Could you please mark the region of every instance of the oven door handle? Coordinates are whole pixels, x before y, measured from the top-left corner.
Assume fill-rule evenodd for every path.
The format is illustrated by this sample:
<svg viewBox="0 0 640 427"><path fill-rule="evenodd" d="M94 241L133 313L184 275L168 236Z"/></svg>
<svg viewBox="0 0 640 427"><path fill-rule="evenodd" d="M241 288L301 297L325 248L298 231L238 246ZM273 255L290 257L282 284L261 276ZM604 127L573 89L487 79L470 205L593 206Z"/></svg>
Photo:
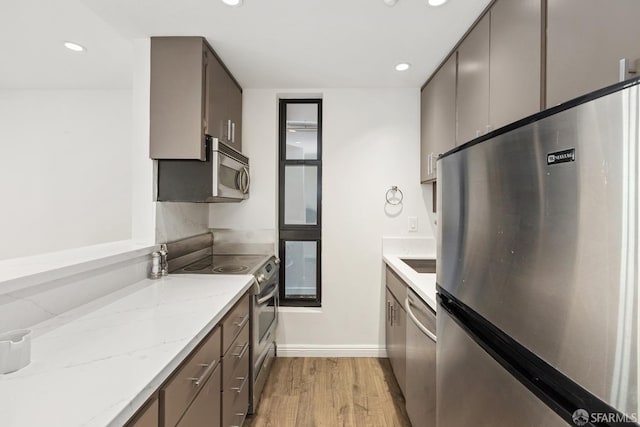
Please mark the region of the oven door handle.
<svg viewBox="0 0 640 427"><path fill-rule="evenodd" d="M277 285L273 287L273 290L266 295L257 299L256 302L259 305L261 305L273 298L278 291L278 287Z"/></svg>

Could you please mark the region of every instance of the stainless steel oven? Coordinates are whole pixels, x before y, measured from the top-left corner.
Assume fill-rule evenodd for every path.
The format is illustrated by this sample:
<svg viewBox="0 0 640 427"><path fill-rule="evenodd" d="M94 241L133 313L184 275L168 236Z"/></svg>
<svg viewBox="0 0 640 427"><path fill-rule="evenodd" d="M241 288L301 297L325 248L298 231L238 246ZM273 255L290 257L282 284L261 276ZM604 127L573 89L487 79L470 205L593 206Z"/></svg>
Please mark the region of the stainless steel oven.
<svg viewBox="0 0 640 427"><path fill-rule="evenodd" d="M253 331L251 352L254 388L250 402L249 413L254 413L258 405L273 359L276 355L276 329L278 321L279 291L279 260L275 259L273 263L267 263L256 276L257 286L251 301L252 327Z"/></svg>

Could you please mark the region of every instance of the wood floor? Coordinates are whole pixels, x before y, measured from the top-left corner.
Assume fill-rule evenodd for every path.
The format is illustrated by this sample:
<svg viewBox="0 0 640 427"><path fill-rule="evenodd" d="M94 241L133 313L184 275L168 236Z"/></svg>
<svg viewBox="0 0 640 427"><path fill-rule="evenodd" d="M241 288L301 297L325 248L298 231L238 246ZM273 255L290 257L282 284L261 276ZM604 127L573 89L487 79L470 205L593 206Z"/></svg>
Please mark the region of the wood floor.
<svg viewBox="0 0 640 427"><path fill-rule="evenodd" d="M369 426L374 427L411 426L404 407L404 400L392 372L388 359L366 358L277 358L267 381L260 404L254 416L247 419L245 426L258 427L310 427Z"/></svg>

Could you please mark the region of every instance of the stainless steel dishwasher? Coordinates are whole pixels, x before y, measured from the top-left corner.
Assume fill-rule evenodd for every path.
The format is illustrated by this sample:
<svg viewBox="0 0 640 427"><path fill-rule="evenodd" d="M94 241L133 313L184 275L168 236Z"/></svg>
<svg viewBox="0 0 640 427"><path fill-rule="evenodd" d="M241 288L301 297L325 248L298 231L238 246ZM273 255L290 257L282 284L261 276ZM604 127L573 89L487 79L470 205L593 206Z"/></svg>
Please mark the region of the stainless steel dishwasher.
<svg viewBox="0 0 640 427"><path fill-rule="evenodd" d="M435 427L436 417L436 316L434 311L417 296L413 291L409 289L405 303L408 321L406 327L406 409L413 426L428 427Z"/></svg>

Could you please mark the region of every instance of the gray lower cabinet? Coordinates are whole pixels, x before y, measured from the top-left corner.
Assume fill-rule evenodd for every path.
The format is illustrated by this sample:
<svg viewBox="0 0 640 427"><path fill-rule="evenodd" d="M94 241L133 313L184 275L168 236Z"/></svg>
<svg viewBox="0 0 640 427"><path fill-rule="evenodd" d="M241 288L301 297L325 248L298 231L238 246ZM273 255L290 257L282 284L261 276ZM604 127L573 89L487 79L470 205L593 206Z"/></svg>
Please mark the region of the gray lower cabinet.
<svg viewBox="0 0 640 427"><path fill-rule="evenodd" d="M178 423L176 427L211 427L220 425L221 403L220 394L221 368L219 365L204 384L200 386L200 390L196 397Z"/></svg>
<svg viewBox="0 0 640 427"><path fill-rule="evenodd" d="M400 300L405 298L406 294L406 287L395 274L389 269L387 269L386 310L386 347L388 356L395 376L402 393L406 396L406 313Z"/></svg>
<svg viewBox="0 0 640 427"><path fill-rule="evenodd" d="M158 427L159 423L159 407L158 400L155 396L138 414L136 414L130 422L126 424L126 427Z"/></svg>
<svg viewBox="0 0 640 427"><path fill-rule="evenodd" d="M640 75L640 65L635 62L640 59L640 26L637 21L640 16L640 0L548 0L547 12L547 67L546 86L547 108L614 83L620 80L620 60L624 58L628 59L632 69L636 67L636 73L623 75L624 79Z"/></svg>
<svg viewBox="0 0 640 427"><path fill-rule="evenodd" d="M198 419L207 415L208 425L219 426L220 421L221 347L221 327L216 327L201 343L197 349L186 359L167 382L160 388L161 416L164 426L177 426L190 409L199 395L205 390L207 391L202 399L208 400L210 405L217 405L217 412L204 412L200 407L195 407L189 420Z"/></svg>
<svg viewBox="0 0 640 427"><path fill-rule="evenodd" d="M240 300L223 321L223 338L222 347L224 352L222 360L223 375L222 382L222 427L241 427L248 413L249 403L249 393L251 382L249 367L250 361L250 353L249 296L247 295Z"/></svg>

